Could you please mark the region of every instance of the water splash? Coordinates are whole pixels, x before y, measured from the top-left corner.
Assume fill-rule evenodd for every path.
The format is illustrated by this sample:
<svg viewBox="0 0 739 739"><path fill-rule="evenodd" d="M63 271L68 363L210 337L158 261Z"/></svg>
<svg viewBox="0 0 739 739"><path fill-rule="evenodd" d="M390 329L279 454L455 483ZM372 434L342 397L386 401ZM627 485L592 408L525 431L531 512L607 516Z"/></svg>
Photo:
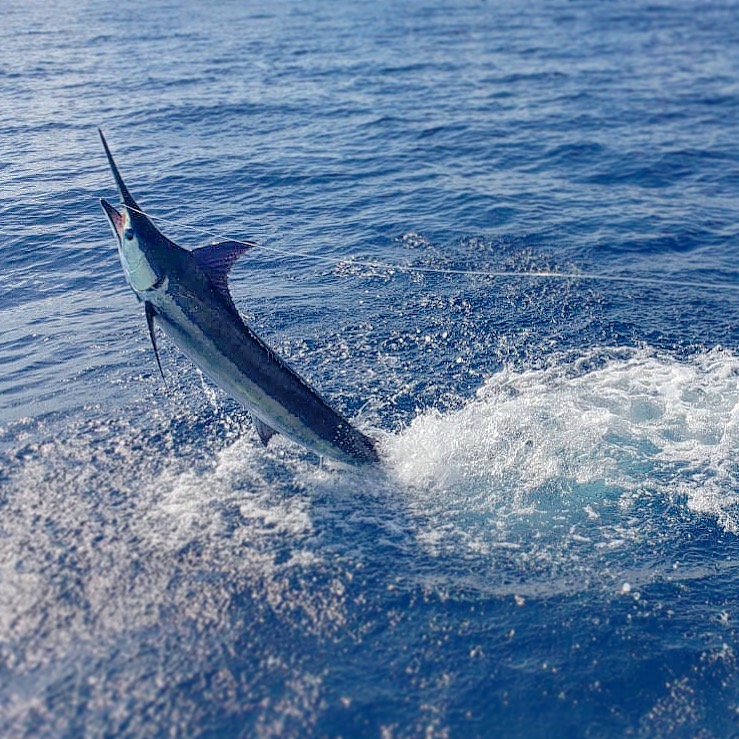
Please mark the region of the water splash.
<svg viewBox="0 0 739 739"><path fill-rule="evenodd" d="M589 539L603 546L621 539L635 509L646 502L714 518L726 532L739 533L739 466L736 461L739 450L739 359L731 352L717 349L682 361L646 349L594 350L568 361L554 357L544 369L517 370L506 369L489 378L471 401L452 413L423 412L403 432L385 442L392 473L401 487L409 488L412 507L429 515L427 538L438 546L446 540L445 550L463 543L478 550L515 543L528 520L540 539Z"/></svg>

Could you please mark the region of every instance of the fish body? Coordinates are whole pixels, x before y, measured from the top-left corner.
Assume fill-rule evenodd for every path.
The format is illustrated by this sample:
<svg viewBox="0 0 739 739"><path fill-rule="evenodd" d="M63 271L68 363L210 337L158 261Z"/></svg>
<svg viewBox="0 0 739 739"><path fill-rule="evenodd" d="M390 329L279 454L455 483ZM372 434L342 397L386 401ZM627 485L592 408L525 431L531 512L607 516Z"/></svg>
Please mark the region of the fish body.
<svg viewBox="0 0 739 739"><path fill-rule="evenodd" d="M234 304L228 286L228 275L236 259L257 244L249 242L222 241L194 250L184 249L163 235L138 206L123 181L104 137L99 133L123 203L119 211L103 198L101 203L117 239L120 260L129 285L142 303L160 371L161 366L157 349L155 325L159 326L208 378L249 410L260 438L266 444L273 434L280 433L318 454L346 464L359 465L379 462L374 442L338 413L259 337L245 324Z"/></svg>

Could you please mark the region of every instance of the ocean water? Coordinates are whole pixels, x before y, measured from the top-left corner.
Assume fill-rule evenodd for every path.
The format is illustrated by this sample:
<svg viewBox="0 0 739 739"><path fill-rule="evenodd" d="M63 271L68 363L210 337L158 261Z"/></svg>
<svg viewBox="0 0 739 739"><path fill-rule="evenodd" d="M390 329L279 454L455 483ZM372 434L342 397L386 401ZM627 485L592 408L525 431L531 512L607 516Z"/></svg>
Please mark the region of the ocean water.
<svg viewBox="0 0 739 739"><path fill-rule="evenodd" d="M16 737L356 737L725 737L739 735L739 281L739 5L728 1L573 0L404 2L131 0L126 3L2 0L0 58L0 735ZM244 318L334 405L380 442L384 464L372 472L336 468L279 436L263 449L245 411L205 380L165 337L159 342L169 391L158 375L141 308L127 287L98 198L116 195L95 127L103 127L130 190L168 236L193 249L216 235L261 242L233 268L231 290Z"/></svg>

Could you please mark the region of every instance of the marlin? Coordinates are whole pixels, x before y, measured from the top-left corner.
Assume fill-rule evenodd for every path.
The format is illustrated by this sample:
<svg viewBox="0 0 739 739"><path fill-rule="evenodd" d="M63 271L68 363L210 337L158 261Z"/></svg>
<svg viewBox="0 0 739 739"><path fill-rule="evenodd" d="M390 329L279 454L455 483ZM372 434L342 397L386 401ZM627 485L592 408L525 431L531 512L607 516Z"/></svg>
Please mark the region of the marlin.
<svg viewBox="0 0 739 739"><path fill-rule="evenodd" d="M149 334L160 373L164 376L157 346L155 325L159 326L208 378L248 409L261 442L266 445L273 435L280 433L316 453L344 464L357 465L377 463L379 459L373 440L352 426L350 422L336 411L249 328L238 313L228 288L228 277L235 260L257 245L252 242L222 241L192 250L182 248L162 234L137 204L123 181L104 136L99 129L100 136L122 203L119 211L104 199L100 200L118 243L118 253L128 283L143 306Z"/></svg>

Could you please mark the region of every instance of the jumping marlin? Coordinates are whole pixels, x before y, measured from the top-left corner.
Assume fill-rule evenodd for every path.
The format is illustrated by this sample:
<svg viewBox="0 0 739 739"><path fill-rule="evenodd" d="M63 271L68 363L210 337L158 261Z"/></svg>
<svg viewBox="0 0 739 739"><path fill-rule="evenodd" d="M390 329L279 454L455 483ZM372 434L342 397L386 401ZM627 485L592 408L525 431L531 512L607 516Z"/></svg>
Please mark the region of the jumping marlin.
<svg viewBox="0 0 739 739"><path fill-rule="evenodd" d="M190 251L177 245L162 234L137 205L122 179L103 134L98 131L123 204L120 212L104 199L100 201L117 238L119 255L128 283L144 306L147 324L157 363L162 373L156 342L155 323L159 325L181 350L215 383L249 410L259 437L265 445L274 434L281 433L318 454L341 462L355 465L379 462L374 442L333 409L244 323L234 304L228 288L228 274L235 261L256 243L224 241Z"/></svg>

